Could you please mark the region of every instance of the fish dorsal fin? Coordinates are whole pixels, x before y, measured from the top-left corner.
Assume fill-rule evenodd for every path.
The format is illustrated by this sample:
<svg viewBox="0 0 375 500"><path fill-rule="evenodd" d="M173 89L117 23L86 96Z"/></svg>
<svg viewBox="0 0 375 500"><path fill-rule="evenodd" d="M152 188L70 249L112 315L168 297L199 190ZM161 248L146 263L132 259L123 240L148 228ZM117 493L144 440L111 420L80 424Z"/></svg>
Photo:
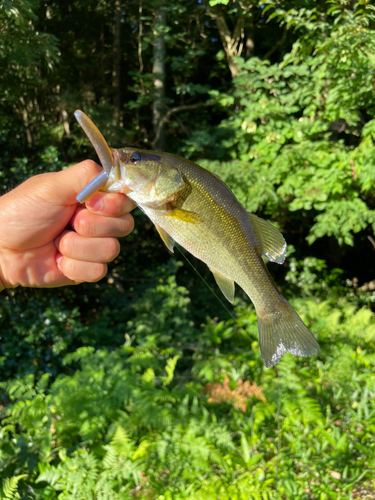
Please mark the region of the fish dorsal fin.
<svg viewBox="0 0 375 500"><path fill-rule="evenodd" d="M271 261L280 264L284 262L286 254L286 248L287 246L284 238L278 230L268 222L260 218L254 214L249 213L250 218L254 228L255 233L259 240L261 247L261 252Z"/></svg>
<svg viewBox="0 0 375 500"><path fill-rule="evenodd" d="M161 238L169 250L173 253L174 251L174 243L175 243L172 237L162 228L159 225L155 224L155 226Z"/></svg>
<svg viewBox="0 0 375 500"><path fill-rule="evenodd" d="M227 278L217 271L211 268L209 268L213 275L217 284L226 298L230 303L233 303L234 299L234 295L235 289L234 281L228 278Z"/></svg>

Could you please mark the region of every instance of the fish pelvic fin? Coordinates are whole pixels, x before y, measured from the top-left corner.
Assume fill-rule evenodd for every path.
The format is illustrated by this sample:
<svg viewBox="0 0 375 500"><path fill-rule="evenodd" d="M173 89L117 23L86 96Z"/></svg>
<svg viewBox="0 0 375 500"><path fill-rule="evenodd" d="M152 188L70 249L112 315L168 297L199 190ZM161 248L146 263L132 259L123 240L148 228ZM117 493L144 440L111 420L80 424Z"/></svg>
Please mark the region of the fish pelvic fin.
<svg viewBox="0 0 375 500"><path fill-rule="evenodd" d="M280 307L275 312L267 313L261 310L257 310L260 349L263 361L267 368L274 366L288 351L294 355L306 357L311 356L319 352L320 348L318 343L312 333L306 326L291 305L283 298L280 302Z"/></svg>
<svg viewBox="0 0 375 500"><path fill-rule="evenodd" d="M170 252L174 253L174 245L175 243L172 237L163 229L157 224L155 224L155 226L161 238L167 247Z"/></svg>
<svg viewBox="0 0 375 500"><path fill-rule="evenodd" d="M209 268L211 272L212 272L216 282L223 294L229 302L233 304L234 300L235 287L234 282L232 279L227 278L217 271L211 268Z"/></svg>

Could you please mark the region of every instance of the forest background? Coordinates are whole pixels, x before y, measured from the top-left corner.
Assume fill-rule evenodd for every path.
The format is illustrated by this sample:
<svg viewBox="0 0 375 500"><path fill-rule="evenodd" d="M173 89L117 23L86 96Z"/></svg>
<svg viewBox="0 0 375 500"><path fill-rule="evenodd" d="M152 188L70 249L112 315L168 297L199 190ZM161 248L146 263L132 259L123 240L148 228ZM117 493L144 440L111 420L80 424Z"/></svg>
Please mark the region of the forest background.
<svg viewBox="0 0 375 500"><path fill-rule="evenodd" d="M72 114L82 108L95 122L111 146L164 150L190 159L221 176L247 209L270 221L282 231L289 246L285 265L269 265L276 282L320 341L322 350L315 358L297 358L287 354L274 369L265 369L260 358L255 311L244 293L237 289L234 306L224 307L187 262L182 249L172 259L149 221L135 210L135 231L122 241L122 250L102 282L54 290L15 289L0 293L0 498L45 499L320 499L374 498L375 474L375 235L375 9L370 1L311 1L147 0L2 0L0 7L0 187L2 194L34 174L61 169L95 154ZM188 257L210 287L220 295L206 266Z"/></svg>

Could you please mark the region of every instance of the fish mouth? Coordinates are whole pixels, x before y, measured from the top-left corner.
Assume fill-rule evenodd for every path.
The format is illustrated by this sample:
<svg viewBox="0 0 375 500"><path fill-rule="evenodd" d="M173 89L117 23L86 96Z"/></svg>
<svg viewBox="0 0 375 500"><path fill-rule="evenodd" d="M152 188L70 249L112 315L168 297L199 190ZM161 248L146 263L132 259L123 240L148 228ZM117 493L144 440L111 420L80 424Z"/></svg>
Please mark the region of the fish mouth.
<svg viewBox="0 0 375 500"><path fill-rule="evenodd" d="M108 171L106 171L108 178L107 182L103 185L103 190L106 190L121 179L121 172L120 167L119 156L117 150L113 149L111 149L112 158L113 158L111 169Z"/></svg>
<svg viewBox="0 0 375 500"><path fill-rule="evenodd" d="M118 151L109 147L101 133L96 126L85 113L78 109L74 114L79 124L86 134L96 151L104 170L98 175L80 192L76 198L79 203L83 203L100 190L109 191L118 191L124 193L132 191L121 182L121 178L122 170L120 166L121 164L125 165L129 161L131 152L127 158L121 158L125 155L119 155Z"/></svg>
<svg viewBox="0 0 375 500"><path fill-rule="evenodd" d="M100 190L110 192L112 191L119 192L126 194L132 191L130 187L124 183L122 172L127 162L129 161L131 154L129 154L127 159L115 149L111 149L113 161L111 169L108 171L104 170L99 174L80 192L76 198L79 203L83 203Z"/></svg>
<svg viewBox="0 0 375 500"><path fill-rule="evenodd" d="M79 203L83 203L86 201L98 191L101 190L107 191L110 186L120 179L121 174L118 162L118 156L116 150L112 149L111 152L112 161L112 165L110 169L103 168L102 172L92 179L88 185L80 192L76 198Z"/></svg>
<svg viewBox="0 0 375 500"><path fill-rule="evenodd" d="M113 157L113 165L109 173L107 180L103 185L101 189L104 191L110 191L120 192L126 194L133 190L124 182L125 176L125 172L126 166L131 157L132 152L124 153L123 150L110 149Z"/></svg>
<svg viewBox="0 0 375 500"><path fill-rule="evenodd" d="M118 157L115 150L112 150L113 165L109 171L103 168L102 172L92 179L81 192L77 195L76 200L80 203L84 203L99 190L106 191L110 190L111 186L118 183L121 177L121 174L118 162Z"/></svg>

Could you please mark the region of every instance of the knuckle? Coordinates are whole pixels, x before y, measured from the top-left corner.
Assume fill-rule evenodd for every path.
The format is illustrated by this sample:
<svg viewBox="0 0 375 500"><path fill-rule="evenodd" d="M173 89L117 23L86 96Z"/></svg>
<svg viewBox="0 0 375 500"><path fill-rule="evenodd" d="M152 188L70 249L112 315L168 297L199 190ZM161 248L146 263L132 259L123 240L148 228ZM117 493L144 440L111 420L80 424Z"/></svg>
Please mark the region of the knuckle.
<svg viewBox="0 0 375 500"><path fill-rule="evenodd" d="M88 160L85 160L85 165L86 165L88 169L97 169L98 167L97 163L90 159L86 159Z"/></svg>
<svg viewBox="0 0 375 500"><path fill-rule="evenodd" d="M118 255L120 251L120 245L117 239L113 238L109 238L106 243L105 256L106 254L105 262L109 262L115 259Z"/></svg>
<svg viewBox="0 0 375 500"><path fill-rule="evenodd" d="M65 236L60 239L58 247L59 250L62 255L67 255L68 253L68 248L69 246L66 241L66 237Z"/></svg>
<svg viewBox="0 0 375 500"><path fill-rule="evenodd" d="M107 265L104 263L99 263L92 265L89 279L86 280L89 282L96 282L102 279L107 273Z"/></svg>
<svg viewBox="0 0 375 500"><path fill-rule="evenodd" d="M124 208L124 195L120 193L116 193L116 196L112 198L113 210L113 215L116 217L123 215L126 212Z"/></svg>
<svg viewBox="0 0 375 500"><path fill-rule="evenodd" d="M81 211L77 216L75 220L74 227L77 233L78 233L83 236L90 237L94 236L94 225L93 225L88 212L86 211Z"/></svg>
<svg viewBox="0 0 375 500"><path fill-rule="evenodd" d="M72 233L67 231L62 234L56 241L58 250L59 250L61 254L66 255L68 255L70 250L71 245L71 241L70 234Z"/></svg>
<svg viewBox="0 0 375 500"><path fill-rule="evenodd" d="M76 276L76 262L73 260L69 258L63 258L61 262L60 268L64 275L68 278L72 280L75 280Z"/></svg>
<svg viewBox="0 0 375 500"><path fill-rule="evenodd" d="M79 165L83 167L83 171L84 169L90 176L92 175L96 175L101 169L99 165L95 162L93 160L87 159L80 163Z"/></svg>
<svg viewBox="0 0 375 500"><path fill-rule="evenodd" d="M134 219L131 214L130 215L129 213L124 216L124 220L125 224L124 225L124 229L125 235L127 235L133 231L134 227Z"/></svg>
<svg viewBox="0 0 375 500"><path fill-rule="evenodd" d="M91 263L85 262L85 263L71 259L63 259L64 263L63 264L62 271L65 276L71 280L75 282L96 282L103 278L107 273L107 265L104 263Z"/></svg>

